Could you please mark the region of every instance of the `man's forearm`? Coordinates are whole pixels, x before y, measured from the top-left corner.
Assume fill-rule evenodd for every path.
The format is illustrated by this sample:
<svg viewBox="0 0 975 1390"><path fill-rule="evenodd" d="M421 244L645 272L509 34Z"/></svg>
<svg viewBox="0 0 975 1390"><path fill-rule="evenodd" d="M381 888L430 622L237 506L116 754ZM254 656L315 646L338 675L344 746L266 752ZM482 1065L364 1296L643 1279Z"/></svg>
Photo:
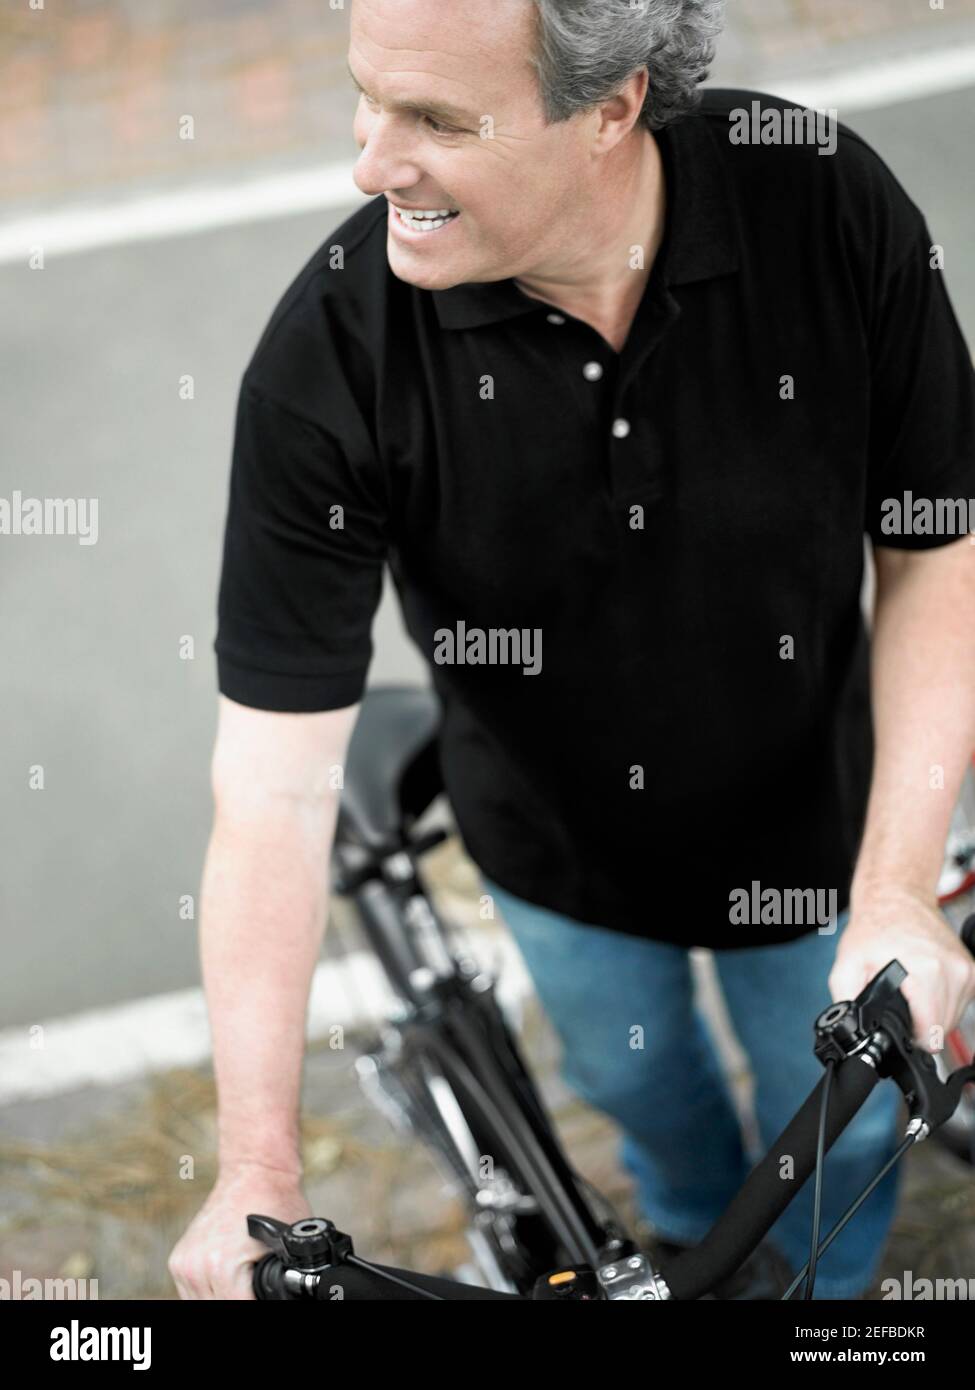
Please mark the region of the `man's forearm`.
<svg viewBox="0 0 975 1390"><path fill-rule="evenodd" d="M296 804L287 800L231 818L218 812L206 859L202 889L200 955L210 1018L218 1098L219 1161L222 1171L246 1161L300 1171L298 1123L308 995L325 924L328 883L327 866L336 813L334 798Z"/></svg>
<svg viewBox="0 0 975 1390"><path fill-rule="evenodd" d="M933 895L942 861L946 835L962 777L975 743L975 548L966 537L941 549L923 552L878 552L878 581L873 643L872 678L875 736L874 769L867 817L851 893L853 904L882 890L901 889Z"/></svg>

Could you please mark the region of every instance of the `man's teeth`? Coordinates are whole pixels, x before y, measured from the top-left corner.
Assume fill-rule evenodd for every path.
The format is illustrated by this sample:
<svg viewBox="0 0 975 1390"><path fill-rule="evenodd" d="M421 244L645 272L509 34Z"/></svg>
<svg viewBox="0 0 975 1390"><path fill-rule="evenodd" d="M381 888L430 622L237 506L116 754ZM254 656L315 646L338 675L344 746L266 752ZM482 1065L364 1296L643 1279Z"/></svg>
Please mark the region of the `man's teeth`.
<svg viewBox="0 0 975 1390"><path fill-rule="evenodd" d="M396 210L403 221L412 228L421 228L425 231L432 231L443 225L457 214L448 209L436 210L406 210L397 208Z"/></svg>

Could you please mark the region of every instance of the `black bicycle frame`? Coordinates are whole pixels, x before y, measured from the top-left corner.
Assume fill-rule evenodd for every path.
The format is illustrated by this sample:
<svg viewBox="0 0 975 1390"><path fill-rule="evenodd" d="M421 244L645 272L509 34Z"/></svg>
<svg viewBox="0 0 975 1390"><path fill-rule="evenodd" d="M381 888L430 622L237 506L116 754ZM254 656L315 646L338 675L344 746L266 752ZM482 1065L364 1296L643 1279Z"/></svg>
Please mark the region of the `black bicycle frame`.
<svg viewBox="0 0 975 1390"><path fill-rule="evenodd" d="M397 861L393 883L373 870L351 893L369 943L408 1010L396 1023L406 1055L418 1052L433 1059L471 1102L484 1129L495 1135L526 1184L569 1260L595 1264L611 1237L595 1217L564 1154L520 1052L503 1019L487 977L473 967L465 971L446 947L447 933L415 865L416 846L406 846L386 856ZM441 972L430 979L431 965L419 955L409 917L429 914L423 926L426 943L435 932L443 946Z"/></svg>

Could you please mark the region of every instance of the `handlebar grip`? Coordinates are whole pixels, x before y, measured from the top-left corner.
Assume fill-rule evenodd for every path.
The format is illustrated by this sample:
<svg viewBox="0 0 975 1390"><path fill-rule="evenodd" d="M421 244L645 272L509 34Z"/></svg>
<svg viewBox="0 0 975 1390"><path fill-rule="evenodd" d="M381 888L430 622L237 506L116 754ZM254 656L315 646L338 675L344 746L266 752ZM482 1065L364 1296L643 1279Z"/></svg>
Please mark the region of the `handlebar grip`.
<svg viewBox="0 0 975 1390"><path fill-rule="evenodd" d="M662 1272L674 1298L680 1301L700 1298L741 1266L815 1170L821 1096L825 1075L793 1118L752 1171L730 1205L700 1245L662 1263ZM835 1070L829 1102L825 1140L826 1152L858 1112L880 1079L874 1068L856 1056L844 1060ZM792 1160L791 1177L782 1177L782 1160L788 1157Z"/></svg>
<svg viewBox="0 0 975 1390"><path fill-rule="evenodd" d="M445 1278L427 1275L406 1269L383 1265L373 1262L373 1270L345 1264L336 1266L323 1277L318 1296L325 1301L338 1300L335 1290L342 1289L341 1298L359 1300L405 1301L428 1301L420 1294L383 1278L374 1270L383 1270L447 1301L466 1301L492 1299L525 1301L520 1295L501 1292Z"/></svg>
<svg viewBox="0 0 975 1390"><path fill-rule="evenodd" d="M290 1300L292 1296L287 1290L284 1283L284 1266L279 1257L272 1253L267 1253L255 1265L252 1276L252 1287L257 1301Z"/></svg>

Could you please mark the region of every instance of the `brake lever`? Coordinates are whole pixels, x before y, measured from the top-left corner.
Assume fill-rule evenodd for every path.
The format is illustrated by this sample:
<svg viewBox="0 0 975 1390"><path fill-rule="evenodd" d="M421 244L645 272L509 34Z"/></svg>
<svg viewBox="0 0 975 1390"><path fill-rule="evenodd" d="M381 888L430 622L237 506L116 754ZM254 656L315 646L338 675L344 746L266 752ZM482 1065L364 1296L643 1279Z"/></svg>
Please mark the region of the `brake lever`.
<svg viewBox="0 0 975 1390"><path fill-rule="evenodd" d="M247 1221L249 1235L266 1246L286 1264L305 1273L316 1272L334 1265L344 1263L354 1252L351 1236L337 1229L333 1222L320 1218L305 1218L290 1224L260 1214L248 1214Z"/></svg>
<svg viewBox="0 0 975 1390"><path fill-rule="evenodd" d="M909 1130L918 1142L953 1115L964 1085L975 1080L975 1064L958 1068L944 1082L939 1078L933 1054L915 1044L910 1008L899 988L908 973L896 957L871 979L854 1001L838 1001L821 1012L815 1023L814 1051L825 1066L859 1053L881 1076L893 1079L905 1097L910 1116Z"/></svg>

